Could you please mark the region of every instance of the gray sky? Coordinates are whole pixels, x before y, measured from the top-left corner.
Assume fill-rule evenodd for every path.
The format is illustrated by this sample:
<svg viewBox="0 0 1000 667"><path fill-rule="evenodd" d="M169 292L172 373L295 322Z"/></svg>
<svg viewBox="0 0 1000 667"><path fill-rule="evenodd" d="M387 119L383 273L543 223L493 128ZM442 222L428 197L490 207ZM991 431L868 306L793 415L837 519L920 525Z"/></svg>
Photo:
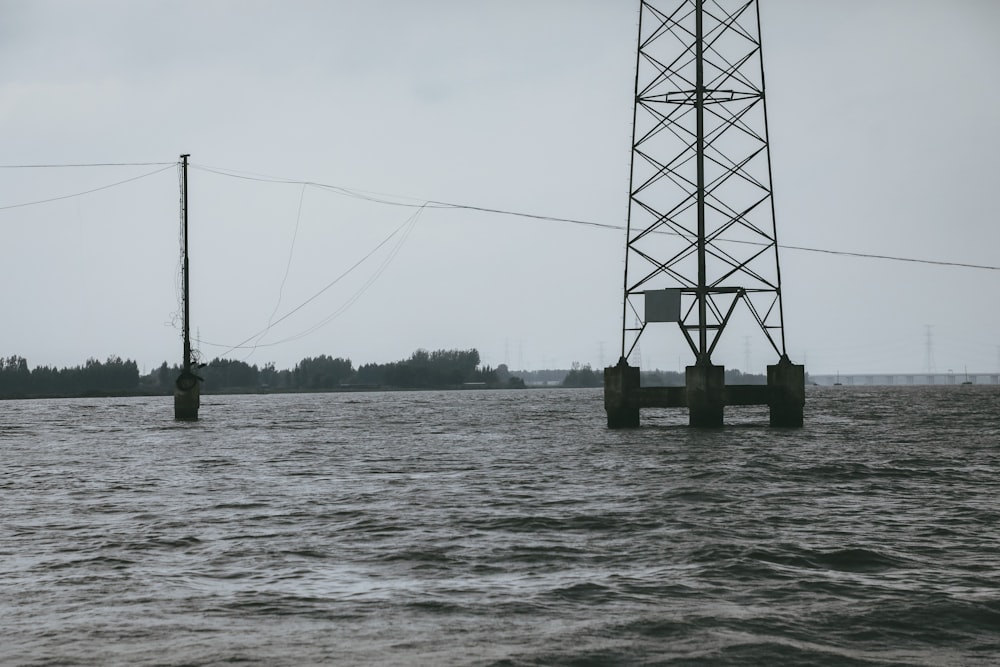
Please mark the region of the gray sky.
<svg viewBox="0 0 1000 667"><path fill-rule="evenodd" d="M620 346L624 232L463 210L417 209L349 196L364 191L383 201L416 204L434 200L620 225L626 220L638 3L630 0L535 0L117 1L0 0L0 165L170 161L191 153L192 326L205 359L221 355L284 368L317 354L350 357L356 364L405 358L416 348L478 348L486 363L532 368L614 363ZM1000 260L995 192L1000 179L1000 89L995 84L1000 54L1000 4L989 0L760 0L779 241L787 245L997 266ZM71 365L117 353L147 368L180 360L177 282L178 181L176 168L165 171L84 196L1 210L3 310L0 355L24 355L31 365ZM924 371L930 329L936 370L996 371L1000 365L1000 272L784 250L781 254L787 336L791 356L813 372ZM164 169L155 166L0 170L0 208L81 192ZM729 330L715 362L759 372L772 360L755 330ZM690 362L690 352L643 338L643 367L676 369ZM351 192L224 176L212 170L339 186ZM315 296L259 338L251 337ZM226 350L250 338L257 349Z"/></svg>

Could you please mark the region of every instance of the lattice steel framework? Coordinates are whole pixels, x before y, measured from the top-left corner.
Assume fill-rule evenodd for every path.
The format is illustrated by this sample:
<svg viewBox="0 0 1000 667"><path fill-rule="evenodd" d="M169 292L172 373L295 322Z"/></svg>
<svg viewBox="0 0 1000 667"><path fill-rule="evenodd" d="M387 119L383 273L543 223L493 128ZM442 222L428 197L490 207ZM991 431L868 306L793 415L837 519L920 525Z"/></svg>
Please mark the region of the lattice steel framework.
<svg viewBox="0 0 1000 667"><path fill-rule="evenodd" d="M698 364L711 364L711 356L738 307L746 306L772 348L783 359L786 353L765 101L758 0L641 0L637 61L623 312L622 358L628 360L647 328L644 293L664 289L680 290L679 327Z"/></svg>

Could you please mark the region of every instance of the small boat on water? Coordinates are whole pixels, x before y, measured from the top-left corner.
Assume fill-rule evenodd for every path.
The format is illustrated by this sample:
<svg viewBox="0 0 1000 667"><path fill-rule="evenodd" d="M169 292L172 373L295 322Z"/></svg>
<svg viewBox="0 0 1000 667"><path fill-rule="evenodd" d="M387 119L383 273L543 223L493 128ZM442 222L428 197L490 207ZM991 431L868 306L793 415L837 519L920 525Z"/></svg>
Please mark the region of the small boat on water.
<svg viewBox="0 0 1000 667"><path fill-rule="evenodd" d="M200 387L202 379L194 373L190 335L189 267L188 242L188 182L187 175L189 154L181 155L182 185L181 213L182 217L182 270L183 274L182 289L183 315L183 368L175 382L174 399L175 420L197 420L200 406Z"/></svg>

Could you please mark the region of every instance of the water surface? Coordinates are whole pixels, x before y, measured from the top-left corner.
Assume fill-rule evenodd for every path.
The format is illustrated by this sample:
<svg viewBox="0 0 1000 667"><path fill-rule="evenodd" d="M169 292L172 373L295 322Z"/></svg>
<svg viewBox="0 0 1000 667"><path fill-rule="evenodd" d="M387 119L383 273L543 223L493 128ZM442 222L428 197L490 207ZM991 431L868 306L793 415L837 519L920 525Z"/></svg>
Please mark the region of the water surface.
<svg viewBox="0 0 1000 667"><path fill-rule="evenodd" d="M644 411L640 430L608 431L599 390L420 392L205 397L199 423L174 423L170 398L0 401L0 505L4 519L0 528L0 663L21 665L254 664L594 665L599 664L993 665L1000 659L1000 512L1000 388L987 386L809 388L804 429L771 429L764 408L728 409L723 430L689 429L684 411Z"/></svg>

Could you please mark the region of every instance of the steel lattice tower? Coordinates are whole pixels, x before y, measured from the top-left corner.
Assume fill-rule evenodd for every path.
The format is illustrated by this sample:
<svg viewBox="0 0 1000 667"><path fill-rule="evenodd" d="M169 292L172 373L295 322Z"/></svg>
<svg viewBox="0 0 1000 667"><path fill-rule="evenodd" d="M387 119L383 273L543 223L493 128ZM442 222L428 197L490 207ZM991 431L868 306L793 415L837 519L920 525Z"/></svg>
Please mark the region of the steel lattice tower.
<svg viewBox="0 0 1000 667"><path fill-rule="evenodd" d="M765 98L758 0L640 0L640 9L622 322L621 368L626 366L650 323L675 322L693 355L695 367L722 369L712 365L712 356L734 314L745 308L782 364L791 365L786 352ZM692 372L689 366L686 404L692 407ZM718 420L721 424L721 408L727 401L718 388ZM643 406L674 403L636 398ZM696 394L703 388L696 377Z"/></svg>
<svg viewBox="0 0 1000 667"><path fill-rule="evenodd" d="M649 290L678 287L682 297L680 328L698 363L707 363L737 305L745 304L778 356L785 355L783 323L757 0L642 0L637 65L625 284L622 355L626 360L645 329L644 295ZM633 329L626 324L637 316L643 324Z"/></svg>

